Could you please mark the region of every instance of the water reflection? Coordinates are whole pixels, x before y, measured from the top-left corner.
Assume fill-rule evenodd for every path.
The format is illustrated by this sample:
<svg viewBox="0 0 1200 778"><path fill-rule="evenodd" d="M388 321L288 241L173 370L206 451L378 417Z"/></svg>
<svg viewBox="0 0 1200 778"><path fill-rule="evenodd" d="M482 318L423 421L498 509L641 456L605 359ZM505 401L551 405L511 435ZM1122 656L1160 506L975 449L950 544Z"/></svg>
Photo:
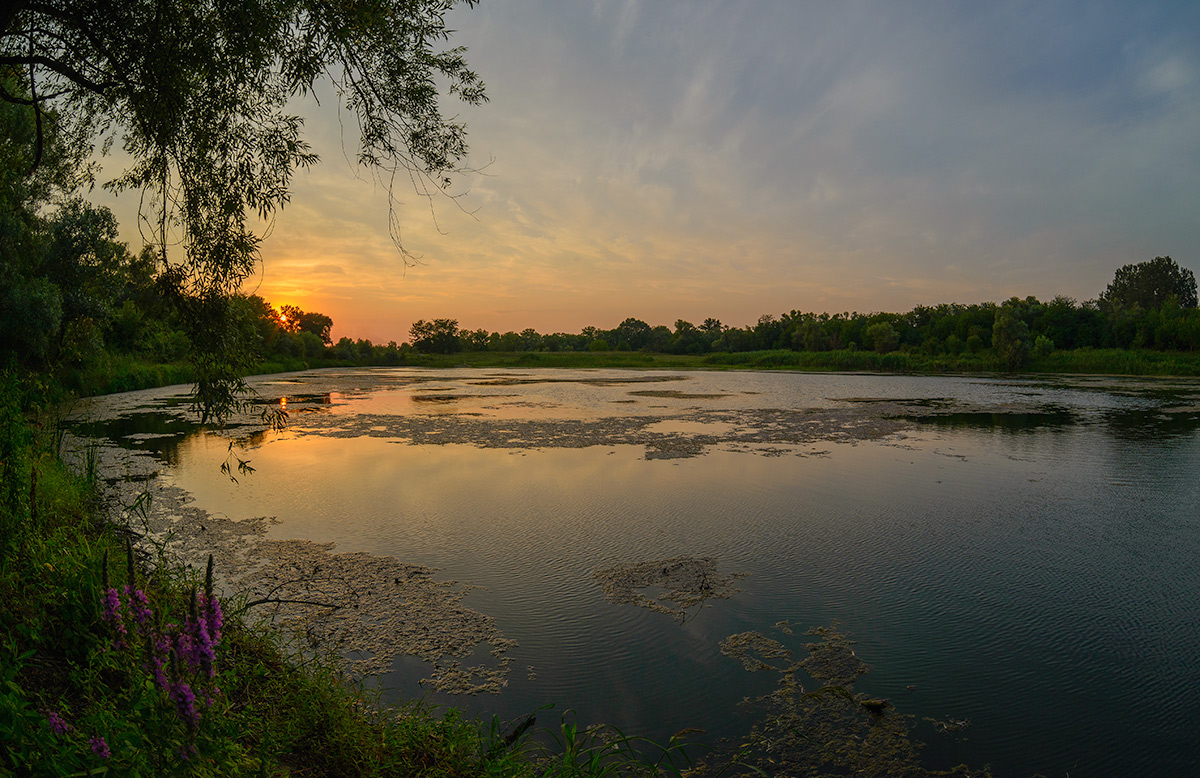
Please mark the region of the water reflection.
<svg viewBox="0 0 1200 778"><path fill-rule="evenodd" d="M969 429L1015 433L1028 432L1057 428L1062 429L1077 424L1079 420L1076 414L1066 409L1036 412L1003 412L999 413L977 412L947 413L928 416L911 416L905 417L917 423L952 429Z"/></svg>
<svg viewBox="0 0 1200 778"><path fill-rule="evenodd" d="M161 410L132 412L108 419L81 422L74 425L73 430L83 437L111 440L123 446L156 454L169 465L177 461L177 454L181 441L201 430L201 425L184 413Z"/></svg>
<svg viewBox="0 0 1200 778"><path fill-rule="evenodd" d="M1112 409L1104 413L1104 422L1108 429L1115 437L1133 440L1155 440L1165 438L1193 436L1200 428L1200 411L1192 410L1182 411L1174 411L1157 408L1136 408L1132 409Z"/></svg>

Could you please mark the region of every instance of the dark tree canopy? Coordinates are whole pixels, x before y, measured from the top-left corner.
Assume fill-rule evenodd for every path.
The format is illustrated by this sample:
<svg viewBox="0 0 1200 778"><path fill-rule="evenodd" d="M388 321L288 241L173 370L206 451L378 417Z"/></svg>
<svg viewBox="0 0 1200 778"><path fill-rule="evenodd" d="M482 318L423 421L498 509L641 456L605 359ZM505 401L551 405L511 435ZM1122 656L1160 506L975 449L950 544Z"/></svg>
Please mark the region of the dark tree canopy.
<svg viewBox="0 0 1200 778"><path fill-rule="evenodd" d="M111 213L70 195L87 176L86 166L52 112L43 116L40 129L28 109L19 104L0 102L0 366L14 360L28 369L49 370L64 359L94 347L98 330L112 317L111 302L117 293L118 278L132 261L124 245L117 242L117 226ZM6 67L0 65L0 89L15 96L27 95L25 88ZM34 138L42 135L41 162L33 170Z"/></svg>
<svg viewBox="0 0 1200 778"><path fill-rule="evenodd" d="M1125 265L1117 270L1114 278L1099 299L1113 309L1129 309L1135 306L1145 309L1159 308L1173 297L1182 308L1197 308L1197 282L1192 271L1181 267L1168 256L1140 263Z"/></svg>
<svg viewBox="0 0 1200 778"><path fill-rule="evenodd" d="M1025 364L1029 357L1032 346L1028 327L1021 317L1022 301L1016 298L1012 298L996 309L992 335L992 347L1010 370L1016 370Z"/></svg>
<svg viewBox="0 0 1200 778"><path fill-rule="evenodd" d="M441 114L439 84L470 105L486 100L481 80L468 68L461 48L442 48L449 35L444 16L459 0L10 0L0 11L0 67L19 81L3 83L0 100L28 112L31 171L44 160L45 125L52 120L62 125L58 135L82 143L119 140L133 162L109 187L141 192L143 227L165 260L182 247L172 275L178 294L191 300L184 308L200 321L196 349L221 348L232 333L215 331L228 299L256 267L259 242L248 220L255 215L267 219L288 200L292 172L317 160L301 136L302 120L287 111L288 99L309 93L322 78L333 82L343 105L357 118L360 132L359 163L378 169L386 182L407 176L424 195L439 192L466 153L465 128ZM202 355L198 398L205 415L229 409L240 386L236 368L218 353Z"/></svg>
<svg viewBox="0 0 1200 778"><path fill-rule="evenodd" d="M296 322L296 332L309 332L316 336L326 345L332 344L331 331L333 323L331 317L315 312L305 312L301 311Z"/></svg>
<svg viewBox="0 0 1200 778"><path fill-rule="evenodd" d="M458 352L461 348L460 333L457 320L451 319L435 319L431 321L419 320L413 323L410 328L410 336L413 347L424 353L433 353L446 354Z"/></svg>

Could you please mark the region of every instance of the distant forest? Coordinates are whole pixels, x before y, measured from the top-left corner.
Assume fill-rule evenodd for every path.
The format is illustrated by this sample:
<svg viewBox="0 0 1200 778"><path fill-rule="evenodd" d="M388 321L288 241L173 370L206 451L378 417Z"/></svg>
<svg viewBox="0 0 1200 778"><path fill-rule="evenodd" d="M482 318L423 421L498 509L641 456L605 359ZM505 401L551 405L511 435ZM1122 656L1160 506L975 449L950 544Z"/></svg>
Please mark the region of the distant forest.
<svg viewBox="0 0 1200 778"><path fill-rule="evenodd" d="M881 353L916 352L931 356L991 351L1013 370L1056 349L1121 348L1187 351L1200 350L1200 317L1194 273L1178 266L1170 257L1157 257L1151 261L1123 266L1099 298L1081 304L1063 295L1045 303L1032 297L996 303L921 305L905 313L816 313L793 310L781 315L763 314L752 326L727 326L713 317L699 324L680 319L670 328L629 317L612 329L585 328L579 333L541 334L532 329L502 333L460 328L454 319L415 322L410 331L412 347L424 353L451 353L461 351L533 352L583 351L636 351L673 354L733 353L772 350L811 352L870 350ZM338 347L349 347L347 338Z"/></svg>
<svg viewBox="0 0 1200 778"><path fill-rule="evenodd" d="M1058 351L1089 349L1131 349L1183 352L1200 352L1200 313L1195 276L1166 256L1122 267L1098 298L1081 303L1063 295L1045 302L1029 297L996 303L923 305L904 313L817 313L794 310L780 315L764 314L753 324L737 327L709 318L698 324L679 319L671 327L630 317L609 330L590 326L577 333L540 333L531 328L505 332L463 328L451 318L414 322L408 343L375 344L365 339L331 339L332 318L290 306L275 308L256 295L234 297L230 308L243 365L319 366L334 363L401 365L428 355L468 352L540 353L555 352L640 352L644 354L713 355L753 352L866 352L928 360L958 357L958 365L977 355L981 361L1015 370ZM0 348L27 365L58 365L64 378L86 394L99 390L115 359L156 364L185 363L190 346L183 317L171 294L162 294L164 265L149 249L134 257L116 239L115 224L107 212L76 200L50 218L50 251L60 262L45 264L46 274L10 289L0 334ZM62 263L82 243L94 261ZM890 359L878 364L914 364ZM60 239L63 251L55 251L54 240Z"/></svg>

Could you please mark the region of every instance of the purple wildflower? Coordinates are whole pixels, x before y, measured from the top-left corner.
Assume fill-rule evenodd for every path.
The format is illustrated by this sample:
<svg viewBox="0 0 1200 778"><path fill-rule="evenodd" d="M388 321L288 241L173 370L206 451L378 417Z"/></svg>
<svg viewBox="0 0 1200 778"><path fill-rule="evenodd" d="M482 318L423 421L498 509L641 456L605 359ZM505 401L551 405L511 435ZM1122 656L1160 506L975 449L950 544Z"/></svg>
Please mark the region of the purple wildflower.
<svg viewBox="0 0 1200 778"><path fill-rule="evenodd" d="M214 677L215 645L220 639L219 606L217 606L218 622L214 625L211 605L215 602L215 598L208 602L203 594L197 596L198 604L196 619L188 624L193 636L192 646L196 662L206 673L210 679Z"/></svg>
<svg viewBox="0 0 1200 778"><path fill-rule="evenodd" d="M185 681L172 684L169 697L175 702L180 717L185 720L190 728L197 726L199 721L199 714L195 706L195 696L189 685Z"/></svg>
<svg viewBox="0 0 1200 778"><path fill-rule="evenodd" d="M214 664L215 652L213 644L202 622L197 630L196 651L200 665L210 679L215 676Z"/></svg>
<svg viewBox="0 0 1200 778"><path fill-rule="evenodd" d="M105 740L102 736L94 736L89 739L92 751L102 759L107 759L112 755Z"/></svg>
<svg viewBox="0 0 1200 778"><path fill-rule="evenodd" d="M189 619L175 636L175 654L186 662L189 667L194 668L201 665L201 656L193 633L196 631L193 622Z"/></svg>
<svg viewBox="0 0 1200 778"><path fill-rule="evenodd" d="M153 611L149 608L148 599L145 593L140 589L135 589L131 586L127 585L125 588L125 594L129 601L129 607L140 630L145 631L146 626L151 620L153 616Z"/></svg>
<svg viewBox="0 0 1200 778"><path fill-rule="evenodd" d="M168 691L168 681L163 669L171 650L171 645L169 636L161 634L156 634L153 639L152 647L148 668L158 686L164 691Z"/></svg>
<svg viewBox="0 0 1200 778"><path fill-rule="evenodd" d="M219 643L222 634L223 616L219 600L216 596L208 596L205 611L206 611L208 632L214 644Z"/></svg>
<svg viewBox="0 0 1200 778"><path fill-rule="evenodd" d="M74 729L71 725L67 723L54 711L46 711L45 714L48 721L49 728L56 734L65 734L73 731Z"/></svg>
<svg viewBox="0 0 1200 778"><path fill-rule="evenodd" d="M117 589L109 587L105 592L103 602L103 617L112 627L117 634L116 647L124 648L124 637L127 633L121 613L121 603Z"/></svg>

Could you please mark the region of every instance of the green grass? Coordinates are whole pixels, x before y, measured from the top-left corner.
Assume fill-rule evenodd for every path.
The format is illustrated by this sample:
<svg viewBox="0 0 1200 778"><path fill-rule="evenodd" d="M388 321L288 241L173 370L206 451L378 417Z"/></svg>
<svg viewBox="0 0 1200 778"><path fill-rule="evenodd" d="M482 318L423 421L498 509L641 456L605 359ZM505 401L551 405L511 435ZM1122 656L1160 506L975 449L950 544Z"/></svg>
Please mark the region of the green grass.
<svg viewBox="0 0 1200 778"><path fill-rule="evenodd" d="M1080 349L1072 351L1057 351L1031 365L1030 369L1047 372L1087 374L1153 376L1200 376L1200 352L1182 352L1110 349Z"/></svg>
<svg viewBox="0 0 1200 778"><path fill-rule="evenodd" d="M981 374L1012 373L989 349L974 353L931 355L916 351L896 351L888 353L860 350L844 350L821 352L781 350L683 355L635 352L467 352L445 355L410 354L404 365L432 368L562 368L585 369L622 368L645 369L739 369L894 373L905 374ZM1028 362L1017 374L1058 373L1157 376L1200 376L1200 352L1167 352L1146 350L1082 349L1070 351L1058 350L1045 357ZM345 366L355 363L335 362L314 363L310 359L310 366Z"/></svg>
<svg viewBox="0 0 1200 778"><path fill-rule="evenodd" d="M61 378L63 387L81 396L105 394L193 382L195 373L191 365L185 362L169 363L155 363L131 356L103 352L83 368L66 372Z"/></svg>

